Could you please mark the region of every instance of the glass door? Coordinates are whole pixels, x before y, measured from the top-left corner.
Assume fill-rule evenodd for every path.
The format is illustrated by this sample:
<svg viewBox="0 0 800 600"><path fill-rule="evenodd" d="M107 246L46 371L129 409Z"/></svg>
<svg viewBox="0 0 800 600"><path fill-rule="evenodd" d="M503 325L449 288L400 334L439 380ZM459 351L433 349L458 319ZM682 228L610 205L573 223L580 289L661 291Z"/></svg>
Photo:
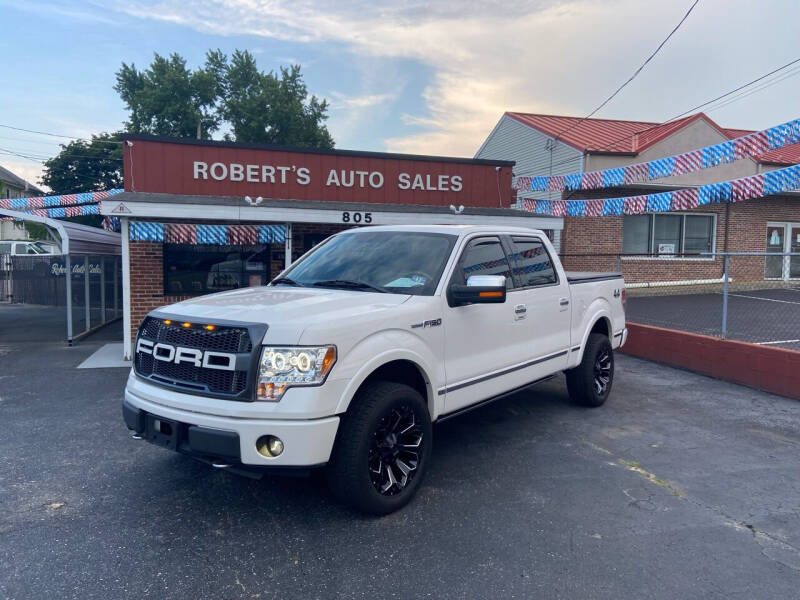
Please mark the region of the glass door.
<svg viewBox="0 0 800 600"><path fill-rule="evenodd" d="M789 251L793 253L800 253L800 225L794 224L789 227L790 233L789 239L788 241ZM800 279L800 256L790 256L789 259L788 277L791 279Z"/></svg>
<svg viewBox="0 0 800 600"><path fill-rule="evenodd" d="M779 225L767 225L766 238L766 253L781 253L785 252L785 235L787 227L784 223ZM767 256L765 260L765 279L784 279L784 261L782 256Z"/></svg>

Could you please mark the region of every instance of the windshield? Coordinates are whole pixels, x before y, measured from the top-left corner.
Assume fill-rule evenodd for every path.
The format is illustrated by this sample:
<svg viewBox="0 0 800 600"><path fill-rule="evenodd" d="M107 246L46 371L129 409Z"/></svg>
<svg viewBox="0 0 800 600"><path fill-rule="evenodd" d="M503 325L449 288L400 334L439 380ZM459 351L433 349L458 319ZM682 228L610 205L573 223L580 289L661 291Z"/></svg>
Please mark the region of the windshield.
<svg viewBox="0 0 800 600"><path fill-rule="evenodd" d="M319 246L315 250L275 282L293 285L345 288L360 291L373 291L404 294L433 295L457 236L434 233L398 231L361 231L357 233L338 235Z"/></svg>

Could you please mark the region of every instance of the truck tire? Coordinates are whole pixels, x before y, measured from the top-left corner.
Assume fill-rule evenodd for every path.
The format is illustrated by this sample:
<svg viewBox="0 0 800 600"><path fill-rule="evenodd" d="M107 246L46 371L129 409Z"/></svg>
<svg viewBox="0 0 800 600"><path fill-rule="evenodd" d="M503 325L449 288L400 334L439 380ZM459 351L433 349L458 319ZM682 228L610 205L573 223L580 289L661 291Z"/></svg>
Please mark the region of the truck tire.
<svg viewBox="0 0 800 600"><path fill-rule="evenodd" d="M607 336L596 333L591 333L587 342L582 361L578 366L566 371L567 386L570 398L579 405L590 407L598 407L604 404L610 393L613 382L614 372L614 359L613 350Z"/></svg>
<svg viewBox="0 0 800 600"><path fill-rule="evenodd" d="M334 496L341 502L363 512L378 515L388 514L402 507L412 498L420 484L430 459L432 444L432 426L427 406L421 395L411 387L399 383L380 381L369 384L360 390L347 412L343 415L326 474L329 487Z"/></svg>

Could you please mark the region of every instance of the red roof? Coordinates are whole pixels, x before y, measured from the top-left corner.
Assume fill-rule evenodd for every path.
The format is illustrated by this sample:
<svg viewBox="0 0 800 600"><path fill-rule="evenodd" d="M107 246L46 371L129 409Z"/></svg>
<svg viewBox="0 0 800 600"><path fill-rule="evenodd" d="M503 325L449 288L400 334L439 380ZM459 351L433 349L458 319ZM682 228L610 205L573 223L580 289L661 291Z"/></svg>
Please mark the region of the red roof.
<svg viewBox="0 0 800 600"><path fill-rule="evenodd" d="M582 152L604 152L637 154L697 120L704 120L728 139L732 139L754 132L750 130L727 128L722 128L703 112L663 124L651 122L573 117L511 112L507 112L506 115L551 137L556 138ZM768 152L758 157L758 162L780 164L800 164L800 143Z"/></svg>

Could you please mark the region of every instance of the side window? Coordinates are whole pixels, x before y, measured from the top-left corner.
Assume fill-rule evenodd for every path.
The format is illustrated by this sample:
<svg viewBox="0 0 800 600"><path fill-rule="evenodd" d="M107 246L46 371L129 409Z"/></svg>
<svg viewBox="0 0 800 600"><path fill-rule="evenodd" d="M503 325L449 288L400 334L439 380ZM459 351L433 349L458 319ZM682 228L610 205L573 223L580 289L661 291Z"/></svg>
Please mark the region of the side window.
<svg viewBox="0 0 800 600"><path fill-rule="evenodd" d="M512 283L511 274L508 260L498 237L472 239L462 254L459 266L454 274L453 281L463 285L471 275L502 275L506 277L506 285L510 290Z"/></svg>
<svg viewBox="0 0 800 600"><path fill-rule="evenodd" d="M520 287L526 287L553 284L557 283L557 277L553 263L548 252L542 241L536 238L529 238L513 237L514 250L511 256L513 263L514 278Z"/></svg>
<svg viewBox="0 0 800 600"><path fill-rule="evenodd" d="M4 243L0 242L0 254L10 254L11 252L11 244L9 243Z"/></svg>

